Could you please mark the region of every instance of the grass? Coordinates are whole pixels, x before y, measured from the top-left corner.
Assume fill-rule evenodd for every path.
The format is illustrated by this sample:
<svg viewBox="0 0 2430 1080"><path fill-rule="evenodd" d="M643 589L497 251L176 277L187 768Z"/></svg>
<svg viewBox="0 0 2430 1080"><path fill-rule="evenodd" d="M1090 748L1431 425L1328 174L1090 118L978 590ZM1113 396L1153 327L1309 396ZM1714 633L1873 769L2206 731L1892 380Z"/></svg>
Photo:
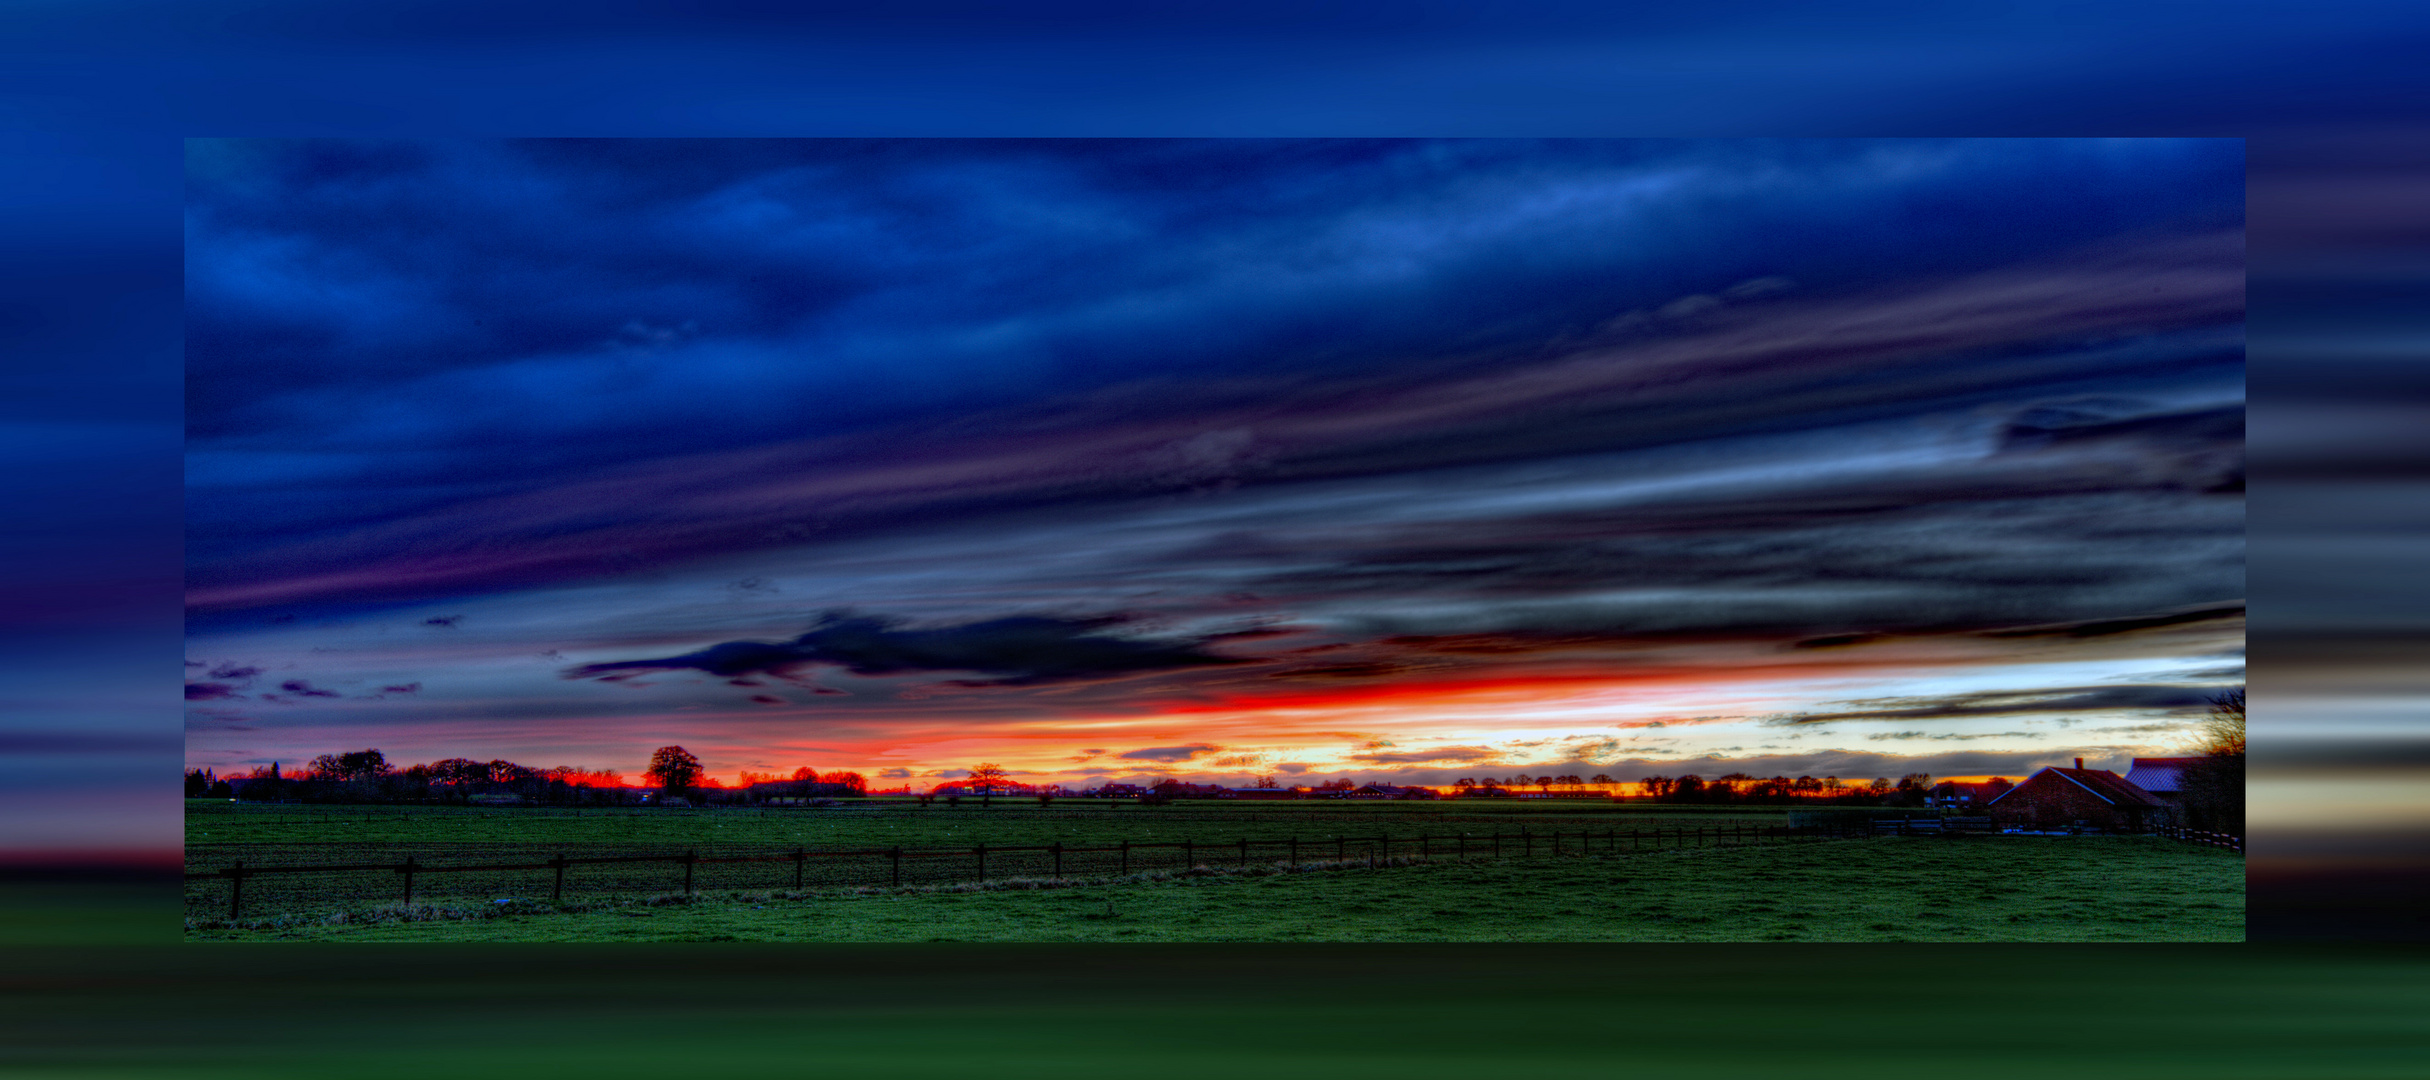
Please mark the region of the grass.
<svg viewBox="0 0 2430 1080"><path fill-rule="evenodd" d="M1272 865L1154 872L1070 883L1031 879L899 889L717 890L688 898L669 895L590 898L557 905L514 896L509 903L364 904L324 915L188 919L187 940L426 941L1086 942L1789 941L2241 941L2243 934L2243 860L2232 853L2141 837L1985 837L1968 839L1909 838L1808 842L1602 856L1411 863L1369 871L1362 860L1286 872Z"/></svg>
<svg viewBox="0 0 2430 1080"><path fill-rule="evenodd" d="M403 844L553 846L583 848L714 845L773 847L966 846L976 840L998 845L1232 837L1243 835L1331 839L1332 835L1464 831L1636 828L1783 822L1786 808L1673 806L1592 801L1449 800L1416 802L1357 802L1336 800L1243 804L1187 801L1168 806L1063 803L1041 808L1030 800L1003 799L985 809L972 800L957 808L875 799L824 809L491 808L428 806L318 806L191 799L185 803L188 851L220 851L254 844L270 847Z"/></svg>
<svg viewBox="0 0 2430 1080"><path fill-rule="evenodd" d="M555 855L663 854L694 850L706 856L811 850L970 849L973 845L1102 847L1193 840L1200 858L1238 862L1237 848L1221 855L1211 846L1242 838L1300 841L1300 859L1364 858L1379 834L1401 839L1395 850L1414 853L1407 841L1423 832L1444 839L1470 833L1473 851L1491 851L1490 835L1536 834L1565 833L1573 850L1580 832L1773 825L1786 821L1784 810L1760 808L1686 808L1571 801L1345 802L1040 807L1030 800L928 807L877 800L830 810L521 809L272 805L191 800L187 805L187 869L206 874L242 861L251 866L393 864L410 855L425 865L544 861ZM247 880L244 911L259 913L333 911L403 896L399 875L378 869L346 874L270 875ZM482 903L500 897L548 895L553 881L546 871L416 875L415 899ZM664 862L578 867L568 872L568 898L654 892L681 887L683 869ZM1115 876L1130 870L1183 869L1185 852L1175 849L1068 855L1060 869L1068 876ZM802 884L831 888L895 884L895 867L883 857L863 856L806 863ZM794 885L789 863L703 864L694 868L696 888L729 891ZM903 884L952 884L976 875L975 857L904 859ZM998 851L986 860L989 877L1048 876L1056 870L1052 855ZM227 885L210 880L188 884L187 914L199 918L226 913ZM1288 857L1280 846L1252 850L1252 863Z"/></svg>
<svg viewBox="0 0 2430 1080"><path fill-rule="evenodd" d="M1497 945L802 946L726 945L245 949L158 947L0 949L0 1056L12 1076L278 1080L288 1077L499 1077L694 1074L1046 1078L1146 1071L1185 1080L1353 1071L1420 1075L1798 1076L1807 1080L1860 1080L1915 1066L1957 1069L1978 1080L2023 1080L2060 1074L2157 1080L2391 1080L2421 1076L2430 1007L2430 954L2417 947L2117 946Z"/></svg>

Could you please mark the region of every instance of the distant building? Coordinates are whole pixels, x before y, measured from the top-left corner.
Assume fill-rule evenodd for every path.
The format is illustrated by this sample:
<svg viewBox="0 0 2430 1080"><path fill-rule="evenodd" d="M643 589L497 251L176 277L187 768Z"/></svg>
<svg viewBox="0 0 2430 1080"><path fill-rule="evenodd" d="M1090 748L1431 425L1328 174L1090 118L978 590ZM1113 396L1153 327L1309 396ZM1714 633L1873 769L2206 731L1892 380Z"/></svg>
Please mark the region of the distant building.
<svg viewBox="0 0 2430 1080"><path fill-rule="evenodd" d="M2181 804L2181 777L2185 769L2200 762L2202 758L2190 757L2148 758L2133 758L2125 779L2157 797L2174 805Z"/></svg>
<svg viewBox="0 0 2430 1080"><path fill-rule="evenodd" d="M2004 781L1998 783L1986 782L1943 782L1934 786L1926 801L1928 806L1963 811L1979 810L2013 787Z"/></svg>
<svg viewBox="0 0 2430 1080"><path fill-rule="evenodd" d="M2075 768L2046 767L1990 802L1986 808L1996 823L2002 826L2042 829L2081 827L2110 831L2138 831L2171 820L2172 806L2114 772L2084 769L2080 757Z"/></svg>
<svg viewBox="0 0 2430 1080"><path fill-rule="evenodd" d="M1228 789L1217 797L1251 800L1283 800L1304 798L1306 793L1292 789L1272 788L1253 788L1244 788Z"/></svg>

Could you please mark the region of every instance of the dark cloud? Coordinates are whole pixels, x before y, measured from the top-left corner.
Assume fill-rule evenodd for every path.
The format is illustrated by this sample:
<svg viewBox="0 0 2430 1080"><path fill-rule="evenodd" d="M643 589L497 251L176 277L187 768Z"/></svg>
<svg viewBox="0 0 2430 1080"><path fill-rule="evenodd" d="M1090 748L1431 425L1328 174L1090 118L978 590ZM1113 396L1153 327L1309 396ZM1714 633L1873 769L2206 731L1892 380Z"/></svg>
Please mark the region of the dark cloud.
<svg viewBox="0 0 2430 1080"><path fill-rule="evenodd" d="M433 617L423 620L424 625L434 626L444 628L455 628L463 618L460 614L451 616Z"/></svg>
<svg viewBox="0 0 2430 1080"><path fill-rule="evenodd" d="M422 686L419 682L389 685L381 687L380 694L411 694L418 693Z"/></svg>
<svg viewBox="0 0 2430 1080"><path fill-rule="evenodd" d="M1349 760L1378 765L1401 764L1418 764L1436 762L1481 762L1498 760L1505 755L1488 747L1470 746L1438 747L1424 751L1394 752L1369 751L1349 754Z"/></svg>
<svg viewBox="0 0 2430 1080"><path fill-rule="evenodd" d="M749 700L756 703L775 705L787 704L785 699L769 695L751 695Z"/></svg>
<svg viewBox="0 0 2430 1080"><path fill-rule="evenodd" d="M2241 299L2240 245L2210 275L2189 255L2062 266L1851 318L1850 297L2049 260L2117 235L2225 234L2241 222L2241 157L2235 141L1839 142L1209 141L1028 143L792 141L668 144L269 142L203 144L189 195L190 535L198 593L283 573L360 568L369 551L410 560L423 586L556 578L958 511L1662 444L1939 403L1971 408L2001 389L2187 370L2185 331L2233 322ZM2009 422L2017 455L2084 451L2158 459L2217 433L2197 422L2156 422L2077 390ZM1123 439L1062 439L1067 457L980 482L887 485L843 499L733 498L749 484L849 481L871 461L968 456L970 472L1040 449L1031 433L1112 434ZM843 453L831 442L719 474L700 456L798 438L805 409L833 439L878 439ZM629 470L682 455L693 464L656 491ZM303 553L292 539L357 535L363 548ZM616 528L617 502L651 508L648 528ZM609 475L633 481L622 496L578 489ZM347 573L325 587L373 591L378 582Z"/></svg>
<svg viewBox="0 0 2430 1080"><path fill-rule="evenodd" d="M287 694L302 697L311 697L334 698L342 696L339 692L315 687L306 680L288 680L280 683L280 689Z"/></svg>
<svg viewBox="0 0 2430 1080"><path fill-rule="evenodd" d="M1936 733L1920 731L1901 731L1867 735L1868 741L1898 741L1917 740L1942 741L1970 741L1995 738L2018 738L2033 739L2043 737L2038 733L2016 731L1989 733L1960 733L1948 732ZM2174 725L2146 725L2137 730L2167 729Z"/></svg>
<svg viewBox="0 0 2430 1080"><path fill-rule="evenodd" d="M233 697L237 696L237 688L227 684L207 683L186 683L184 692L185 700L213 700Z"/></svg>
<svg viewBox="0 0 2430 1080"><path fill-rule="evenodd" d="M1782 726L1816 725L1849 720L1922 720L2048 713L2072 713L2119 710L2140 710L2192 715L2204 712L2222 691L2222 687L2161 684L2124 685L1974 692L1932 697L1904 697L1850 702L1865 707L1840 711L1799 713L1765 719L1767 724Z"/></svg>
<svg viewBox="0 0 2430 1080"><path fill-rule="evenodd" d="M2198 623L2243 618L2245 614L2244 604L2206 606L2188 610L2124 618L2092 620L2061 625L2016 628L1992 632L1993 636L2006 637L2060 636L2075 637L2095 637Z"/></svg>
<svg viewBox="0 0 2430 1080"><path fill-rule="evenodd" d="M1188 761L1200 756L1221 751L1223 747L1207 744L1193 744L1181 746L1146 748L1126 752L1116 755L1119 759L1164 762L1177 762Z"/></svg>
<svg viewBox="0 0 2430 1080"><path fill-rule="evenodd" d="M857 675L878 676L948 671L972 671L998 676L988 680L955 680L954 686L1022 686L1099 680L1147 672L1250 662L1200 651L1201 642L1165 643L1100 633L1125 621L1119 618L1066 619L1037 616L1020 616L932 629L902 629L884 619L831 613L803 634L787 642L727 642L680 656L588 664L567 671L567 678L615 677L618 672L695 669L727 677L758 672L785 678L806 667L829 664Z"/></svg>
<svg viewBox="0 0 2430 1080"><path fill-rule="evenodd" d="M1343 664L1297 668L1270 673L1268 677L1279 678L1330 680L1376 678L1396 674L1408 669L1405 665L1383 662L1358 662Z"/></svg>
<svg viewBox="0 0 2430 1080"><path fill-rule="evenodd" d="M249 681L261 674L262 668L229 664L223 664L212 669L208 674L211 679L241 682Z"/></svg>

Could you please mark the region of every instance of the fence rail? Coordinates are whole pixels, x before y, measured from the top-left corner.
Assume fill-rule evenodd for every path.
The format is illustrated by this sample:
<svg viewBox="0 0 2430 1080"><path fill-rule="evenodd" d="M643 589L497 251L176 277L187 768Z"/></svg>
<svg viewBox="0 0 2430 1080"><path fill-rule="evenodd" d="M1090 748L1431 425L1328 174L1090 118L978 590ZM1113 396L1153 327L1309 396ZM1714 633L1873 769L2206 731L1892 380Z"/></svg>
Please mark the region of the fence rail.
<svg viewBox="0 0 2430 1080"><path fill-rule="evenodd" d="M2228 849L2240 853L2244 853L2244 839L2236 835L2187 829L2171 826L2163 826L2157 830L2157 835L2185 842Z"/></svg>
<svg viewBox="0 0 2430 1080"><path fill-rule="evenodd" d="M1423 860L1616 854L1635 851L1745 844L1765 840L1870 836L1860 824L1794 826L1715 825L1640 829L1571 830L1368 836L1130 842L1088 845L1042 844L916 849L896 847L702 854L698 849L644 854L568 856L468 863L427 863L412 855L395 862L248 866L241 860L221 869L187 872L186 882L226 881L228 919L240 917L250 881L261 878L354 875L353 888L290 889L281 899L371 899L383 893L412 904L418 879L449 875L475 877L494 890L536 884L523 875L547 870L551 902L563 900L571 868L634 864L681 866L681 880L592 875L573 884L602 891L696 891L699 868L779 864L791 870L775 881L764 874L721 874L725 887L805 887L815 866L820 886L932 884L977 881L1006 877L1125 876L1144 869L1232 865L1247 867L1258 861L1297 867L1313 860L1343 863L1364 859L1370 869L1397 856ZM365 887L384 879L388 889Z"/></svg>

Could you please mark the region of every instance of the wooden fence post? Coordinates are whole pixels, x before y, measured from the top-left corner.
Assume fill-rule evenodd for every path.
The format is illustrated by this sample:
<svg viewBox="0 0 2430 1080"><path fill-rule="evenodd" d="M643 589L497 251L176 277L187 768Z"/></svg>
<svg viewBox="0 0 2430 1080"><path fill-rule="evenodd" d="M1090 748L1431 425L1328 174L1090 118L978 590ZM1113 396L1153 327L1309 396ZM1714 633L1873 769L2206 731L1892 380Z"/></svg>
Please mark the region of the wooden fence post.
<svg viewBox="0 0 2430 1080"><path fill-rule="evenodd" d="M241 904L242 883L246 874L242 860L237 860L231 868L222 871L222 874L230 879L231 887L229 914L228 918L232 920L238 917Z"/></svg>
<svg viewBox="0 0 2430 1080"><path fill-rule="evenodd" d="M1245 869L1248 865L1248 850L1249 842L1244 838L1238 840L1240 866Z"/></svg>
<svg viewBox="0 0 2430 1080"><path fill-rule="evenodd" d="M552 903L561 901L566 863L565 858L561 852L552 857L551 864L554 871L554 878L552 890Z"/></svg>
<svg viewBox="0 0 2430 1080"><path fill-rule="evenodd" d="M693 869L696 858L696 851L688 850L682 857L684 868L684 894L690 896L693 892Z"/></svg>
<svg viewBox="0 0 2430 1080"><path fill-rule="evenodd" d="M1184 852L1185 872L1195 867L1194 854L1194 841L1186 837L1183 842Z"/></svg>
<svg viewBox="0 0 2430 1080"><path fill-rule="evenodd" d="M413 881L416 865L415 857L409 855L402 868L404 887L404 903L408 905L412 904L413 888Z"/></svg>
<svg viewBox="0 0 2430 1080"><path fill-rule="evenodd" d="M1523 825L1522 832L1523 849L1522 858L1532 857L1532 831Z"/></svg>
<svg viewBox="0 0 2430 1080"><path fill-rule="evenodd" d="M1336 862L1346 861L1346 840L1337 834L1337 853Z"/></svg>
<svg viewBox="0 0 2430 1080"><path fill-rule="evenodd" d="M1127 840L1122 840L1120 844L1120 866L1119 875L1128 876L1128 854L1129 844Z"/></svg>
<svg viewBox="0 0 2430 1080"><path fill-rule="evenodd" d="M1051 848L1053 859L1053 877L1060 880L1063 876L1062 867L1062 845L1058 839L1051 844Z"/></svg>
<svg viewBox="0 0 2430 1080"><path fill-rule="evenodd" d="M1420 840L1421 850L1421 861L1430 862L1430 836L1421 832Z"/></svg>
<svg viewBox="0 0 2430 1080"><path fill-rule="evenodd" d="M1492 835L1492 855L1497 858L1501 856L1501 847L1502 835L1498 831Z"/></svg>
<svg viewBox="0 0 2430 1080"><path fill-rule="evenodd" d="M986 848L983 842L978 844L974 850L977 858L978 881L984 882L986 871Z"/></svg>
<svg viewBox="0 0 2430 1080"><path fill-rule="evenodd" d="M1457 857L1458 861L1465 862L1465 842L1467 834L1464 832L1458 834L1457 845Z"/></svg>
<svg viewBox="0 0 2430 1080"><path fill-rule="evenodd" d="M1295 836L1289 839L1289 862L1293 867L1297 866L1299 861L1297 855L1297 840Z"/></svg>
<svg viewBox="0 0 2430 1080"><path fill-rule="evenodd" d="M798 891L804 886L804 872L806 861L806 852L798 846L793 858L795 869L794 888Z"/></svg>
<svg viewBox="0 0 2430 1080"><path fill-rule="evenodd" d="M890 885L894 887L900 887L900 876L902 853L902 848L898 845L890 849L889 853L890 861Z"/></svg>

